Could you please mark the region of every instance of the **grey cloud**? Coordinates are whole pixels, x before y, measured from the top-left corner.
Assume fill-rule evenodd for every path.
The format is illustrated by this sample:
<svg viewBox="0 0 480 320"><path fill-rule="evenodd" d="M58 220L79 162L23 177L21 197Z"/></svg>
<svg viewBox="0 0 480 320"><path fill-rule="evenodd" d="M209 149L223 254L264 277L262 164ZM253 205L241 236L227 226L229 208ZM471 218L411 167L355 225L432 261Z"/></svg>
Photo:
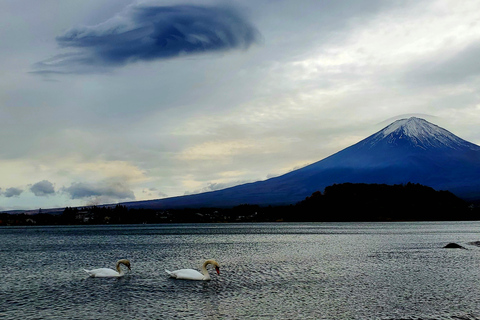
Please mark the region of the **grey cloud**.
<svg viewBox="0 0 480 320"><path fill-rule="evenodd" d="M46 180L42 180L42 181L36 183L32 186L30 187L30 191L34 193L36 197L37 196L47 196L55 194L54 185L50 182Z"/></svg>
<svg viewBox="0 0 480 320"><path fill-rule="evenodd" d="M95 26L81 26L70 29L56 38L58 44L63 48L72 48L78 51L56 55L52 58L37 63L35 73L75 73L107 71L111 68L121 66L140 61L148 61L171 58L180 56L235 49L247 49L253 44L259 41L260 35L254 26L235 8L223 6L197 6L191 5L157 6L133 5L126 8L123 13Z"/></svg>
<svg viewBox="0 0 480 320"><path fill-rule="evenodd" d="M465 81L471 78L480 76L480 61L478 58L480 54L480 42L476 42L468 46L454 55L444 58L440 56L434 57L429 57L428 60L416 62L407 71L404 78L407 82L416 84L433 85L448 85Z"/></svg>
<svg viewBox="0 0 480 320"><path fill-rule="evenodd" d="M135 199L134 193L125 185L121 183L106 182L102 182L94 184L93 183L73 182L69 188L63 188L63 191L68 194L69 194L72 199L78 199L94 197L108 197L118 199Z"/></svg>
<svg viewBox="0 0 480 320"><path fill-rule="evenodd" d="M7 188L3 194L5 197L9 198L17 196L19 196L23 191L22 189L11 187L12 188Z"/></svg>

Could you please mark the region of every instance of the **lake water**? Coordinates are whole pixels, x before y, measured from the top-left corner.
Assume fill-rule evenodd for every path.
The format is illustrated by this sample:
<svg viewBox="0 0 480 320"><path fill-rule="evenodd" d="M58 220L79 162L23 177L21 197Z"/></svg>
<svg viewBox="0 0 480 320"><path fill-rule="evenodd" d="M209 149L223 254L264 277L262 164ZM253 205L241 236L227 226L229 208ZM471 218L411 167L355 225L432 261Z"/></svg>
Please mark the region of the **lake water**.
<svg viewBox="0 0 480 320"><path fill-rule="evenodd" d="M0 319L282 319L480 319L480 248L471 242L480 241L480 222L410 222L406 223L314 223L158 225L30 227L0 227ZM198 268L206 258L215 258L221 265L219 277L211 270L211 282L168 279L163 269ZM89 278L82 268L113 267L120 258L130 259L133 270L121 279ZM457 242L468 249L443 249L448 242Z"/></svg>

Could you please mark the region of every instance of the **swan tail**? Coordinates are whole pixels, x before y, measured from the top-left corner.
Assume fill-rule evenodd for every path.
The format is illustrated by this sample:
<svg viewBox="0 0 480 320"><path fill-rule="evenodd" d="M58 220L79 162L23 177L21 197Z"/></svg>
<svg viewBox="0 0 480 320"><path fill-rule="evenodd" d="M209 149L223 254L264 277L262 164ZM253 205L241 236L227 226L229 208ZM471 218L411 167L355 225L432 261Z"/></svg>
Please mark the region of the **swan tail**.
<svg viewBox="0 0 480 320"><path fill-rule="evenodd" d="M92 274L90 270L84 269L83 270L91 276L92 276Z"/></svg>
<svg viewBox="0 0 480 320"><path fill-rule="evenodd" d="M174 272L168 271L170 270L165 269L165 271L169 276L173 278L177 278L177 276Z"/></svg>

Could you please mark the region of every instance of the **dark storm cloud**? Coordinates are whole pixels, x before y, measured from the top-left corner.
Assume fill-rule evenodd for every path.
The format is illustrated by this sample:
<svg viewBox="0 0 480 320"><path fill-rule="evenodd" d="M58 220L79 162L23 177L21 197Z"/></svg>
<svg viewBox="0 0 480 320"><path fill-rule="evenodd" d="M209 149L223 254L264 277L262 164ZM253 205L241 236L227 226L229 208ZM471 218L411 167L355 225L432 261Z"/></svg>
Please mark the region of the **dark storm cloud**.
<svg viewBox="0 0 480 320"><path fill-rule="evenodd" d="M55 194L55 192L54 187L52 183L46 180L44 180L37 183L36 183L30 187L30 191L36 195L34 196L46 196Z"/></svg>
<svg viewBox="0 0 480 320"><path fill-rule="evenodd" d="M72 28L56 38L58 44L63 48L74 48L76 52L61 54L36 64L37 73L56 73L87 72L91 70L102 71L140 61L148 61L171 58L180 56L235 49L247 49L259 40L259 33L238 10L232 7L196 6L189 5L167 6L138 6L128 6L123 13L95 26L83 26Z"/></svg>
<svg viewBox="0 0 480 320"><path fill-rule="evenodd" d="M93 197L107 197L119 199L135 199L134 193L128 187L123 184L119 183L99 183L95 184L89 183L76 182L71 184L71 186L62 190L71 196L72 199L79 199Z"/></svg>
<svg viewBox="0 0 480 320"><path fill-rule="evenodd" d="M15 197L15 196L19 196L23 191L22 189L11 187L12 188L7 188L3 193L4 196L8 198Z"/></svg>

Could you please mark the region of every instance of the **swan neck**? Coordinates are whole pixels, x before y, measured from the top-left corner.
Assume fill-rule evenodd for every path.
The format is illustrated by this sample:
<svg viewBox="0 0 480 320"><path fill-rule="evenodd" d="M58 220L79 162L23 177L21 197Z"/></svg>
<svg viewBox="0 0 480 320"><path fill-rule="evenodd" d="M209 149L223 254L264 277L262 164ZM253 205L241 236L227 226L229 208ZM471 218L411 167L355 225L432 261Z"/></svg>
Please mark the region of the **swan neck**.
<svg viewBox="0 0 480 320"><path fill-rule="evenodd" d="M207 262L209 261L205 261L202 266L201 271L201 273L205 276L209 276L209 274L207 268L206 268L209 263Z"/></svg>
<svg viewBox="0 0 480 320"><path fill-rule="evenodd" d="M123 274L124 272L121 270L120 265L122 264L128 268L130 271L130 264L129 260L123 259L118 261L117 261L116 265L116 269L119 274Z"/></svg>
<svg viewBox="0 0 480 320"><path fill-rule="evenodd" d="M201 273L202 273L204 277L203 276L203 280L211 280L210 275L206 267L209 264L205 263L202 266L202 268Z"/></svg>
<svg viewBox="0 0 480 320"><path fill-rule="evenodd" d="M209 280L211 279L209 273L207 269L207 265L211 264L215 266L218 266L218 264L215 260L211 259L205 261L202 266L201 272L204 276L204 280Z"/></svg>

